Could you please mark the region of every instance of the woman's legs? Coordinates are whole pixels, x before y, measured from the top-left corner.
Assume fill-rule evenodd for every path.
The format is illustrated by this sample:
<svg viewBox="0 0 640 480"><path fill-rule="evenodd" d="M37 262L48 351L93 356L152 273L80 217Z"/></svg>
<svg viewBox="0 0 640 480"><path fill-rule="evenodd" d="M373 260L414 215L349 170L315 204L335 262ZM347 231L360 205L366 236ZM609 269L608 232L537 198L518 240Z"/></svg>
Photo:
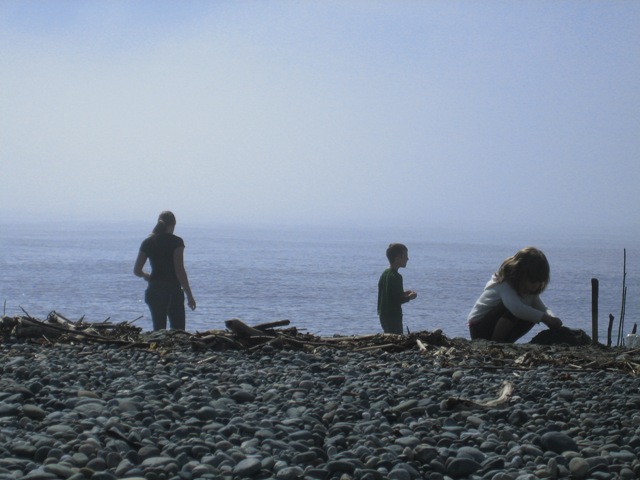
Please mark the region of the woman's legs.
<svg viewBox="0 0 640 480"><path fill-rule="evenodd" d="M169 292L165 285L159 282L150 282L145 293L145 302L148 306L150 311L154 331L159 330L166 329L167 321L167 312L169 300Z"/></svg>
<svg viewBox="0 0 640 480"><path fill-rule="evenodd" d="M517 319L511 315L502 317L497 321L491 340L503 343L515 343L520 338L530 331L533 327L535 323Z"/></svg>
<svg viewBox="0 0 640 480"><path fill-rule="evenodd" d="M469 326L471 340L476 339L493 340L493 334L496 328L498 321L509 311L501 304L489 312L478 322Z"/></svg>
<svg viewBox="0 0 640 480"><path fill-rule="evenodd" d="M171 329L185 330L186 322L186 317L184 301L185 297L184 292L179 286L177 289L173 290L168 307L169 324Z"/></svg>
<svg viewBox="0 0 640 480"><path fill-rule="evenodd" d="M513 343L530 331L535 323L522 320L516 317L501 304L492 310L477 323L469 326L471 339L481 339L490 340L503 343Z"/></svg>
<svg viewBox="0 0 640 480"><path fill-rule="evenodd" d="M186 316L184 302L184 293L180 286L176 286L165 282L150 282L145 294L145 301L149 307L151 315L154 330L167 329L167 316L169 320L169 325L171 329L185 330Z"/></svg>

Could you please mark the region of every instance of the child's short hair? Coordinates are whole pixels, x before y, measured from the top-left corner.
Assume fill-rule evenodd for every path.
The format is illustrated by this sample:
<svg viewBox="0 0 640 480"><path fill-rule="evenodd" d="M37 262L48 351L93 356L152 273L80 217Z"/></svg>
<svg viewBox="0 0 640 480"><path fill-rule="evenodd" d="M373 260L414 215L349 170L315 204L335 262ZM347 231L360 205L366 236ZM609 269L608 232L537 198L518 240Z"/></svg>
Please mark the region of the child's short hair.
<svg viewBox="0 0 640 480"><path fill-rule="evenodd" d="M408 248L404 244L398 243L393 243L389 245L386 251L386 255L389 263L392 263L397 257L402 255L406 252L408 252Z"/></svg>
<svg viewBox="0 0 640 480"><path fill-rule="evenodd" d="M539 282L542 286L534 293L539 294L543 292L550 280L550 269L548 261L546 257L542 251L534 247L525 247L512 256L506 259L495 274L499 282L505 281L512 287L519 292L523 281Z"/></svg>

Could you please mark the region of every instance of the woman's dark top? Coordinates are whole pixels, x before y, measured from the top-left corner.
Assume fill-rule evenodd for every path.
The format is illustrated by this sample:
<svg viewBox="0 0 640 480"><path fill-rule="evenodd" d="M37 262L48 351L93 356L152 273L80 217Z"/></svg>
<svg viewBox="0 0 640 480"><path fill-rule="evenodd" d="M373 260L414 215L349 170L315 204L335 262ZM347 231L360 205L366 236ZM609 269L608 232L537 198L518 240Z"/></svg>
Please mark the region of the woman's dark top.
<svg viewBox="0 0 640 480"><path fill-rule="evenodd" d="M166 282L180 286L179 281L176 275L173 258L174 252L177 248L185 246L183 239L175 235L168 233L151 235L142 242L140 250L146 254L150 262L151 268L150 281L159 281Z"/></svg>

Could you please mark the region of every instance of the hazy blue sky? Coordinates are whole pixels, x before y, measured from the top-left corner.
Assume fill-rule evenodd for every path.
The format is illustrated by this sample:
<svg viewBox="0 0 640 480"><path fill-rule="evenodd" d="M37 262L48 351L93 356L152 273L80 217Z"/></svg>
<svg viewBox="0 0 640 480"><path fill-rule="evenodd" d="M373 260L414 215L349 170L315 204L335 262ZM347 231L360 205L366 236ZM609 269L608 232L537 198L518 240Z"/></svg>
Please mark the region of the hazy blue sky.
<svg viewBox="0 0 640 480"><path fill-rule="evenodd" d="M179 221L262 222L285 224L330 223L444 225L502 225L513 229L529 223L537 228L640 229L640 2L636 1L173 1L56 1L0 0L0 215L5 218L56 218L131 219L153 223L160 209L173 209Z"/></svg>

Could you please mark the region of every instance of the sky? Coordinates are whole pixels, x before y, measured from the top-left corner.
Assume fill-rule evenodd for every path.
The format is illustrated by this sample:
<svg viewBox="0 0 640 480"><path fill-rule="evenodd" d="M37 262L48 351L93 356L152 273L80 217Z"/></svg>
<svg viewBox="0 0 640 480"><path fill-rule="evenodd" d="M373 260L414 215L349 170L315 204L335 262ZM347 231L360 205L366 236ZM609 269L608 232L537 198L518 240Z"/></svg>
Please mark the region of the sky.
<svg viewBox="0 0 640 480"><path fill-rule="evenodd" d="M477 228L604 231L614 229L640 232L640 1L436 1L161 1L63 1L0 0L0 219L65 219L154 221L161 210L172 209L180 222L310 225L419 225L429 228L464 226Z"/></svg>

